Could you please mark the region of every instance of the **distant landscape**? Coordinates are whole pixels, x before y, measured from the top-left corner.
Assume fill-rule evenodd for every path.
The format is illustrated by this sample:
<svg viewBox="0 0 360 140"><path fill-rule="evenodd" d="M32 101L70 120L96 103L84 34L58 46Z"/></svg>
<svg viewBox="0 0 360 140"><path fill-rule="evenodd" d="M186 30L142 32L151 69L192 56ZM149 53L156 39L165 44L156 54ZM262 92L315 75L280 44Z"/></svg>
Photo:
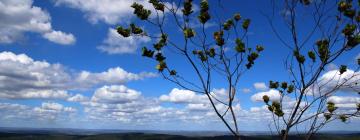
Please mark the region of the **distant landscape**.
<svg viewBox="0 0 360 140"><path fill-rule="evenodd" d="M22 128L24 129L16 128L0 128L0 140L64 140L233 140L233 137L225 132L213 131L148 131L144 131L136 130L131 131L125 130L93 130L71 129L32 129ZM320 133L313 138L316 140L360 140L360 132L353 132L347 131L345 132L326 132ZM243 132L242 140L266 140L279 139L279 137L271 135L265 132ZM303 136L299 135L293 135L289 138L292 140L301 140Z"/></svg>

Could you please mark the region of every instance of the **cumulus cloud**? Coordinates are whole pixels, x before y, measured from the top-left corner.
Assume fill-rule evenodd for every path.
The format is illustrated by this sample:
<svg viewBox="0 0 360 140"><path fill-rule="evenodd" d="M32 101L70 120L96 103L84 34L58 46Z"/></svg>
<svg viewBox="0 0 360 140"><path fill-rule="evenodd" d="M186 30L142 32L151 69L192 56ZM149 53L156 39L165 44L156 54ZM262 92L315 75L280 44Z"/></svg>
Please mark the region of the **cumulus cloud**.
<svg viewBox="0 0 360 140"><path fill-rule="evenodd" d="M103 52L110 54L118 54L133 53L137 50L139 46L150 41L150 38L148 37L133 36L127 37L126 38L119 35L115 29L111 29L111 27L108 31L108 33L107 37L100 46L97 46L97 50L98 49Z"/></svg>
<svg viewBox="0 0 360 140"><path fill-rule="evenodd" d="M138 74L128 72L119 67L111 68L107 71L98 73L83 71L79 73L69 71L60 64L51 64L45 61L36 61L24 54L15 54L11 52L0 52L0 82L4 84L0 84L0 98L41 98L64 99L68 98L69 96L68 90L86 89L103 84L123 84L129 81L140 80L147 77L154 77L156 74L146 72Z"/></svg>
<svg viewBox="0 0 360 140"><path fill-rule="evenodd" d="M2 121L28 121L33 123L36 122L40 122L52 120L66 119L68 120L70 116L70 114L77 112L77 109L73 107L64 106L64 105L54 102L44 102L39 106L33 107L25 105L10 103L0 103L0 112L1 110L2 114L0 117L1 122Z"/></svg>
<svg viewBox="0 0 360 140"><path fill-rule="evenodd" d="M312 85L308 88L307 92L306 90L307 95L316 96L327 94L327 95L332 94L339 92L345 92L352 93L352 92L356 93L360 92L360 83L359 85L360 77L360 72L356 72L352 70L348 69L347 70L347 71L342 74L341 75L338 69L335 70L332 70L325 73Z"/></svg>
<svg viewBox="0 0 360 140"><path fill-rule="evenodd" d="M347 96L332 96L328 98L328 102L332 102L336 105L335 106L342 108L350 108L355 109L357 108L357 104L359 104L360 103L360 99L359 97Z"/></svg>
<svg viewBox="0 0 360 140"><path fill-rule="evenodd" d="M111 86L104 86L96 90L91 100L95 102L104 103L119 103L130 102L139 98L141 94L141 93L135 90L127 88L126 86L122 85L113 85Z"/></svg>
<svg viewBox="0 0 360 140"><path fill-rule="evenodd" d="M270 89L270 90L265 92L261 92L257 93L252 96L251 95L251 100L254 101L258 101L263 102L263 96L266 95L270 98L271 101L279 101L281 96L280 97L280 92L278 90Z"/></svg>
<svg viewBox="0 0 360 140"><path fill-rule="evenodd" d="M161 95L159 99L161 100L159 101L165 102L182 103L205 103L203 102L207 101L207 97L204 95L200 95L195 93L195 92L188 90L184 90L176 88L173 88L169 94L170 95Z"/></svg>
<svg viewBox="0 0 360 140"><path fill-rule="evenodd" d="M84 102L89 100L89 98L85 96L80 94L77 94L75 95L68 98L67 97L67 101L72 102Z"/></svg>
<svg viewBox="0 0 360 140"><path fill-rule="evenodd" d="M46 33L42 36L45 38L49 40L50 41L60 44L65 45L74 44L75 42L75 37L71 34L67 34L60 31L51 31L53 32Z"/></svg>
<svg viewBox="0 0 360 140"><path fill-rule="evenodd" d="M33 5L33 0L23 0L19 1L7 0L2 0L0 3L0 9L2 9L0 12L0 28L0 43L4 43L6 44L15 42L22 39L25 32L32 32L41 34L45 38L52 42L61 44L65 45L72 44L76 41L75 37L71 34L62 32L63 31L57 31L52 28L51 23L51 19L50 14L38 7Z"/></svg>
<svg viewBox="0 0 360 140"><path fill-rule="evenodd" d="M66 6L72 8L77 9L83 12L88 20L89 21L94 24L100 22L104 22L108 24L125 23L128 23L134 15L133 14L133 8L130 8L134 1L135 2L142 4L147 9L152 10L152 13L155 13L154 9L150 3L148 3L148 0L101 0L103 1L99 2L96 0L85 0L87 1L81 0L54 0L56 6Z"/></svg>
<svg viewBox="0 0 360 140"><path fill-rule="evenodd" d="M258 83L254 83L254 85L253 85L256 90L262 90L263 91L267 89L267 87L265 83L263 82L256 82Z"/></svg>

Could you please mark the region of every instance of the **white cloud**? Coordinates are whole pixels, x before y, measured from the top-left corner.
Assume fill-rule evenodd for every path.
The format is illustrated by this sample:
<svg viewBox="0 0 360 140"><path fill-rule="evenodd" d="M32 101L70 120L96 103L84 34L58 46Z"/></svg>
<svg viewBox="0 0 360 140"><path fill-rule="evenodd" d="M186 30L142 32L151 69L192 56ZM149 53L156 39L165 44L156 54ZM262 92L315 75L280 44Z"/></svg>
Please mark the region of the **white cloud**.
<svg viewBox="0 0 360 140"><path fill-rule="evenodd" d="M148 0L103 0L100 2L96 0L55 0L55 5L58 6L62 5L65 6L72 8L77 9L83 12L88 20L89 21L94 24L100 22L104 22L108 24L125 23L128 23L134 17L132 5L135 2L142 4L145 8L151 10L153 14L152 13L153 16L155 12L153 7L149 2L148 4Z"/></svg>
<svg viewBox="0 0 360 140"><path fill-rule="evenodd" d="M263 91L267 89L267 87L265 83L263 82L256 82L258 83L254 83L254 85L253 85L256 90L262 90Z"/></svg>
<svg viewBox="0 0 360 140"><path fill-rule="evenodd" d="M45 38L51 41L59 44L66 45L74 44L76 40L74 36L72 34L68 34L60 31L51 31L53 32L46 33L42 36Z"/></svg>
<svg viewBox="0 0 360 140"><path fill-rule="evenodd" d="M108 31L108 34L106 39L104 40L102 45L96 47L101 51L110 54L118 54L133 53L137 50L139 46L150 41L150 39L149 37L131 36L126 38L119 35L115 29L111 29L111 27Z"/></svg>
<svg viewBox="0 0 360 140"><path fill-rule="evenodd" d="M33 0L16 0L18 1L10 0L2 0L0 3L0 19L0 43L6 43L4 44L12 43L18 41L22 39L25 32L32 32L42 34L44 38L48 39L50 41L61 44L65 45L72 44L76 41L72 34L64 33L60 31L56 31L52 29L51 23L51 19L50 15L39 7L33 5ZM54 36L56 33L56 37Z"/></svg>
<svg viewBox="0 0 360 140"><path fill-rule="evenodd" d="M328 93L331 91L334 93L339 91L348 92L354 92L356 93L360 91L360 83L359 85L360 77L360 72L356 72L352 70L348 69L347 70L347 71L342 74L340 74L339 70L332 70L327 72L320 77L316 84L313 84L311 88L309 89L308 94L311 95L316 95ZM333 91L334 88L338 90Z"/></svg>
<svg viewBox="0 0 360 140"><path fill-rule="evenodd" d="M176 88L175 88L168 94L170 95L161 95L159 99L161 100L159 101L165 102L182 103L202 103L207 102L207 97L204 95L200 95L195 93L195 92L188 90L183 90Z"/></svg>
<svg viewBox="0 0 360 140"><path fill-rule="evenodd" d="M83 71L80 73L78 75L75 81L80 84L83 86L81 87L92 87L90 86L101 84L99 83L106 84L122 84L127 82L128 81L140 80L146 78L156 77L158 75L154 73L144 72L137 74L128 72L123 69L119 67L114 67L116 68L109 68L107 71L99 73L92 73L87 71Z"/></svg>
<svg viewBox="0 0 360 140"><path fill-rule="evenodd" d="M243 88L241 91L244 93L250 93L251 91L251 89L247 88Z"/></svg>
<svg viewBox="0 0 360 140"><path fill-rule="evenodd" d="M36 61L24 54L15 54L11 52L0 52L0 84L0 98L24 99L35 98L62 99L69 98L68 90L86 89L103 84L123 84L129 81L140 80L144 78L157 76L155 75L157 74L144 72L137 74L128 72L119 67L111 68L107 71L98 73L94 73L85 71L78 73L67 70L60 64L51 64L45 61Z"/></svg>
<svg viewBox="0 0 360 140"><path fill-rule="evenodd" d="M80 94L77 94L75 95L68 98L67 97L67 101L72 102L84 102L89 100L88 97L85 96Z"/></svg>
<svg viewBox="0 0 360 140"><path fill-rule="evenodd" d="M347 96L332 96L328 98L328 102L332 102L336 105L335 106L342 108L350 108L355 109L357 108L357 104L360 104L360 99L359 97Z"/></svg>
<svg viewBox="0 0 360 140"><path fill-rule="evenodd" d="M114 85L110 86L104 86L96 90L92 98L90 99L94 102L103 103L124 103L133 101L139 98L141 94L141 93L135 90L131 89L128 88L123 85Z"/></svg>
<svg viewBox="0 0 360 140"><path fill-rule="evenodd" d="M52 102L46 102L42 103L42 104L41 108L45 110L50 110L61 111L63 109L63 105L58 103Z"/></svg>
<svg viewBox="0 0 360 140"><path fill-rule="evenodd" d="M270 90L265 92L261 92L257 93L252 96L251 95L251 100L254 101L258 101L263 102L263 96L266 95L270 98L270 101L279 101L280 99L280 92L278 90L270 89Z"/></svg>

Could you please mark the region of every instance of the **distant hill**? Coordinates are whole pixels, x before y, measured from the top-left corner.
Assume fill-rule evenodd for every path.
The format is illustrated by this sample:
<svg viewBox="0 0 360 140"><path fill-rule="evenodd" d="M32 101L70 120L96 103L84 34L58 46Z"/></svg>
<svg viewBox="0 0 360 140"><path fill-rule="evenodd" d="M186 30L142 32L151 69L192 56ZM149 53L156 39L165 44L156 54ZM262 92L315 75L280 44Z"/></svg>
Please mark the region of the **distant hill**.
<svg viewBox="0 0 360 140"><path fill-rule="evenodd" d="M162 131L149 131L140 133L140 132L121 130L92 130L70 129L27 129L5 128L0 128L0 140L233 140L233 137L228 135L220 135L226 132L213 132L214 134L209 130L206 135L203 134L206 132L192 132L194 133L187 132L177 131L170 132ZM328 132L326 133L322 133L315 136L313 140L360 140L360 132ZM253 133L248 133L248 135L242 136L242 140L277 140L278 137L269 135L262 133L257 134ZM290 137L290 140L302 140L302 137L294 135Z"/></svg>

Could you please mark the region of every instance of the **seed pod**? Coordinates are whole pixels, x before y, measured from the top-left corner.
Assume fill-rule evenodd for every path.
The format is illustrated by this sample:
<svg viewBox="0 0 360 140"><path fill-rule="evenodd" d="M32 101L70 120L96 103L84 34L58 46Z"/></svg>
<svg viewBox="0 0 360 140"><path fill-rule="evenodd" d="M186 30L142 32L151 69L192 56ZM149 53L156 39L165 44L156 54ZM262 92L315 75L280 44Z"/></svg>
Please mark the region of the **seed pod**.
<svg viewBox="0 0 360 140"><path fill-rule="evenodd" d="M342 122L346 122L347 120L347 116L345 115L340 115L339 118Z"/></svg>
<svg viewBox="0 0 360 140"><path fill-rule="evenodd" d="M308 54L309 58L312 59L313 62L315 62L316 58L315 53L313 51L309 51Z"/></svg>
<svg viewBox="0 0 360 140"><path fill-rule="evenodd" d="M330 119L332 115L329 113L324 113L324 116L326 120L329 120Z"/></svg>
<svg viewBox="0 0 360 140"><path fill-rule="evenodd" d="M289 85L287 91L287 93L292 93L294 90L294 85Z"/></svg>
<svg viewBox="0 0 360 140"><path fill-rule="evenodd" d="M287 83L286 82L282 82L281 84L281 88L285 90L287 87Z"/></svg>
<svg viewBox="0 0 360 140"><path fill-rule="evenodd" d="M172 76L177 74L178 73L174 70L171 70L170 72L170 76L171 74Z"/></svg>
<svg viewBox="0 0 360 140"><path fill-rule="evenodd" d="M340 75L347 71L347 66L345 65L341 65L339 70L340 74Z"/></svg>
<svg viewBox="0 0 360 140"><path fill-rule="evenodd" d="M242 25L243 29L247 30L250 24L251 20L249 19L245 19Z"/></svg>
<svg viewBox="0 0 360 140"><path fill-rule="evenodd" d="M241 20L241 15L238 13L234 15L234 20L237 21Z"/></svg>
<svg viewBox="0 0 360 140"><path fill-rule="evenodd" d="M257 45L256 47L256 51L259 52L263 51L264 49L264 47L260 45Z"/></svg>

